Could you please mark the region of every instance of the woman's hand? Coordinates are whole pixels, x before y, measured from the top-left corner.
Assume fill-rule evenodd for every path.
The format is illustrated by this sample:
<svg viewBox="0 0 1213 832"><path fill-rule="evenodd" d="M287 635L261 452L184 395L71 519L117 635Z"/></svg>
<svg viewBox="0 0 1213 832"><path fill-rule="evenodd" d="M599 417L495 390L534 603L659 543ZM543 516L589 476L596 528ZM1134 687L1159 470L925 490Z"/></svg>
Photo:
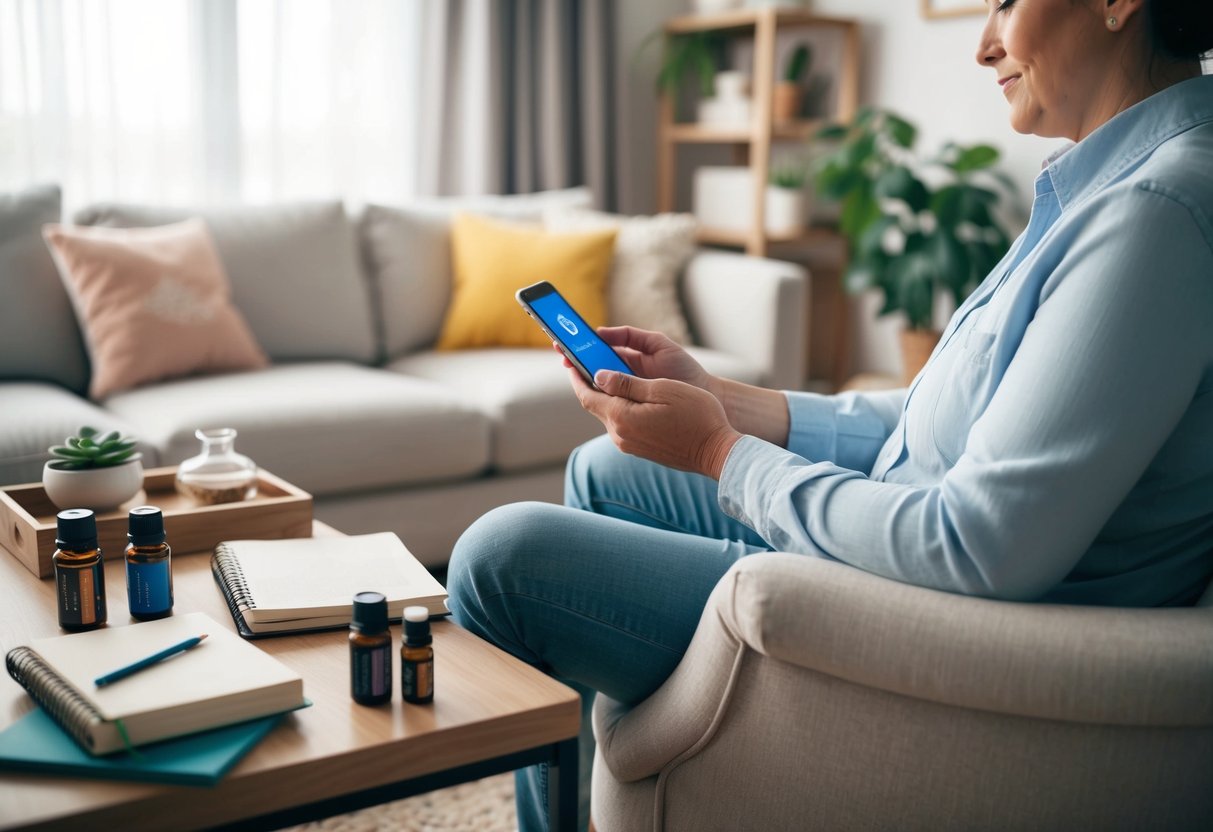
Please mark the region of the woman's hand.
<svg viewBox="0 0 1213 832"><path fill-rule="evenodd" d="M621 451L670 467L719 479L730 450L741 436L728 422L723 407L714 395L687 382L665 378L648 379L609 371L599 371L594 378L598 391L588 384L578 371L569 369L572 385L583 408L599 419Z"/></svg>
<svg viewBox="0 0 1213 832"><path fill-rule="evenodd" d="M681 381L712 393L719 399L717 379L709 373L677 343L662 333L644 330L628 326L600 327L596 331L603 341L615 349L637 375L650 379L662 378Z"/></svg>

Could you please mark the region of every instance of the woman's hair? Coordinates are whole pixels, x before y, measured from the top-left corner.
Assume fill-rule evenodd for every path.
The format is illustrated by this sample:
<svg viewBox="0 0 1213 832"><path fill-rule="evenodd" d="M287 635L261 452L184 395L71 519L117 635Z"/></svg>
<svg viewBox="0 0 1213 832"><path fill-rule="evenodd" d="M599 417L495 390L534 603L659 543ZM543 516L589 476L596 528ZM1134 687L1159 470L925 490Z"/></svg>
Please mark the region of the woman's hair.
<svg viewBox="0 0 1213 832"><path fill-rule="evenodd" d="M1213 5L1205 0L1150 0L1148 6L1150 26L1154 42L1159 49L1170 57L1181 60L1198 60L1213 49Z"/></svg>

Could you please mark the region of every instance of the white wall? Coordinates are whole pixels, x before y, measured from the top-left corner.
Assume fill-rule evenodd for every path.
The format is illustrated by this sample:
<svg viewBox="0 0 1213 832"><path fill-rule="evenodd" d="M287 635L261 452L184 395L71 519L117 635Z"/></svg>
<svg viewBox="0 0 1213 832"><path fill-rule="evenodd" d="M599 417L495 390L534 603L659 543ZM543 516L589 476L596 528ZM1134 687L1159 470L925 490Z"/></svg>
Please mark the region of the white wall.
<svg viewBox="0 0 1213 832"><path fill-rule="evenodd" d="M1024 211L1042 161L1060 142L1016 134L1007 123L1007 107L992 70L980 67L974 59L984 16L926 20L920 14L918 0L811 0L811 7L819 14L855 18L863 23L861 102L897 111L920 127L919 149L930 154L948 139L964 143L987 142L1002 149L1003 167L1020 186ZM618 88L621 110L618 136L622 173L620 210L636 213L652 212L655 202L656 107L653 83L659 58L657 48L647 49L638 65L631 60L636 44L668 16L687 12L688 0L627 0L617 5L617 47L620 58ZM861 298L854 323L854 370L898 373L899 361L895 335L901 324L895 319L874 320L877 298Z"/></svg>

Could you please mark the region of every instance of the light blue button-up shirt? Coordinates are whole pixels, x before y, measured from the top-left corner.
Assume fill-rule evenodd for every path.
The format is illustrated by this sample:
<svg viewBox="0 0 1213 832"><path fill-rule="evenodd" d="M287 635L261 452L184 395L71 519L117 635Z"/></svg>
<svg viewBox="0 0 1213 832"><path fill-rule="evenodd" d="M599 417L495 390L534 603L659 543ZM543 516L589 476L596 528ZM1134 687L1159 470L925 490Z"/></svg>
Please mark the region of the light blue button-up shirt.
<svg viewBox="0 0 1213 832"><path fill-rule="evenodd" d="M1178 83L1119 114L1077 144L1050 159L1037 179L1030 223L1003 260L954 315L930 361L908 390L823 396L789 391L790 435L787 450L747 435L735 444L721 475L720 505L777 549L829 557L896 580L960 593L1006 598L1134 606L1192 603L1213 575L1213 76Z"/></svg>

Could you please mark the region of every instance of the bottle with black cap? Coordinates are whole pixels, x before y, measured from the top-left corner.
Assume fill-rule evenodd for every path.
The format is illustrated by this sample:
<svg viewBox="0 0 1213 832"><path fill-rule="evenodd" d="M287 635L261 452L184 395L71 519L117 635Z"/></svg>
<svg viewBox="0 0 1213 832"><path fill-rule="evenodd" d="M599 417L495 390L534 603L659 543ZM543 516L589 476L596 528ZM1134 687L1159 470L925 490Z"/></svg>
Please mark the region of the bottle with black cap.
<svg viewBox="0 0 1213 832"><path fill-rule="evenodd" d="M391 637L388 628L388 613L386 597L381 593L368 591L356 593L353 600L353 614L349 637L351 677L351 695L355 702L365 705L379 705L390 701L392 694Z"/></svg>
<svg viewBox="0 0 1213 832"><path fill-rule="evenodd" d="M417 704L432 703L434 690L433 653L428 610L422 606L409 606L403 610L405 637L401 650L402 670L402 694L404 701Z"/></svg>
<svg viewBox="0 0 1213 832"><path fill-rule="evenodd" d="M150 505L133 508L128 515L128 544L125 550L126 578L129 610L132 617L141 621L163 618L171 615L174 601L171 567L171 548L166 542L163 514L159 508Z"/></svg>
<svg viewBox="0 0 1213 832"><path fill-rule="evenodd" d="M57 513L57 527L56 550L52 557L56 582L58 605L58 620L61 628L71 631L93 630L106 624L107 618L104 565L101 549L98 545L97 530L94 512L88 509L68 509Z"/></svg>

